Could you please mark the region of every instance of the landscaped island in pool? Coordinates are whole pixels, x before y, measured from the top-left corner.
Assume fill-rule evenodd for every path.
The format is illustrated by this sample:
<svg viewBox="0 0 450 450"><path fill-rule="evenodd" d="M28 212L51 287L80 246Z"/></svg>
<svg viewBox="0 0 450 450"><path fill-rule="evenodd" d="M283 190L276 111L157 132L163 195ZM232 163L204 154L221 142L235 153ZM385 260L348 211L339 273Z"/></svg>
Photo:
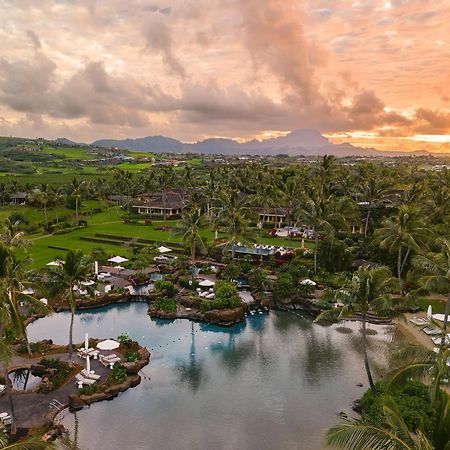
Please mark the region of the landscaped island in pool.
<svg viewBox="0 0 450 450"><path fill-rule="evenodd" d="M78 446L84 450L151 449L167 450L214 449L228 450L285 449L319 450L323 448L322 441L325 429L336 422L336 415L341 411L350 412L352 401L360 397L367 386L360 347L359 324L354 323L325 327L313 323L311 319L288 312L272 312L251 316L244 323L225 328L183 320L166 321L149 319L144 302L109 306L76 314L74 341L81 342L86 331L92 337L117 336L125 331L151 352L151 363L143 369L143 380L139 386L122 394L111 402L101 402L77 413ZM30 340L49 338L60 344L67 342L69 313L61 313L38 320L28 327ZM390 326L376 326L378 334L370 337L378 361L382 362L387 353L392 330ZM74 416L69 413L62 423L74 433ZM365 383L363 388L357 387L358 382Z"/></svg>

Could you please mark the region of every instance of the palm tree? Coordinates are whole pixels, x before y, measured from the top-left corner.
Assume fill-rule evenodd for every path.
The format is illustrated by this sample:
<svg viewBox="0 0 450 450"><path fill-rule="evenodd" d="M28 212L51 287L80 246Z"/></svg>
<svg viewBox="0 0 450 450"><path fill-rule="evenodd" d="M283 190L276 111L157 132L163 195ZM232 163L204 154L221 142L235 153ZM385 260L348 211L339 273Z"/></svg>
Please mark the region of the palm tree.
<svg viewBox="0 0 450 450"><path fill-rule="evenodd" d="M20 248L25 248L30 242L25 238L25 234L23 231L19 231L20 221L13 221L8 217L5 221L2 232L0 238L1 242L6 246L11 249Z"/></svg>
<svg viewBox="0 0 450 450"><path fill-rule="evenodd" d="M48 280L49 278L49 287L51 295L62 295L68 301L71 313L68 350L69 354L69 362L72 367L73 364L72 358L73 354L73 327L74 317L77 305L74 293L74 286L87 279L91 268L91 260L83 254L81 250L69 250L64 261L57 267L49 269Z"/></svg>
<svg viewBox="0 0 450 450"><path fill-rule="evenodd" d="M353 210L351 200L347 197L336 198L331 196L325 197L321 195L318 190L314 190L311 194L309 198L298 212L296 218L311 227L314 232L315 245L314 248L314 272L317 273L317 262L319 233L327 234L331 233L334 229L342 230L347 227L347 217L353 216Z"/></svg>
<svg viewBox="0 0 450 450"><path fill-rule="evenodd" d="M416 269L419 269L421 274L425 273L426 275L422 277L424 289L430 292L435 292L447 295L447 299L444 317L444 321L442 335L441 348L443 347L444 339L447 331L448 319L450 311L450 241L446 239L440 239L439 242L441 246L441 252L433 256L426 256L418 255L413 260L413 264Z"/></svg>
<svg viewBox="0 0 450 450"><path fill-rule="evenodd" d="M220 223L224 225L229 237L228 243L231 247L231 256L233 260L235 257L236 244L241 240L247 241L252 239L252 234L249 230L249 223L247 217L249 211L248 204L248 197L240 196L238 190L232 190L229 192L221 191L217 199L218 204L217 211L217 218Z"/></svg>
<svg viewBox="0 0 450 450"><path fill-rule="evenodd" d="M11 434L15 434L16 430L16 426L14 406L11 390L11 385L8 374L8 368L11 362L12 355L12 351L10 339L7 332L12 330L18 333L19 336L26 338L26 333L24 319L19 310L17 302L17 296L23 291L24 287L21 280L23 275L23 261L16 258L11 249L2 244L0 246L0 360L2 363L6 389L10 406L12 421ZM24 299L30 302L42 310L44 307L40 302L27 295Z"/></svg>
<svg viewBox="0 0 450 450"><path fill-rule="evenodd" d="M367 351L367 329L368 313L373 312L391 316L394 312L391 295L397 287L397 282L391 275L389 268L381 266L373 268L362 266L355 273L348 284L337 290L328 290L327 295L333 299L343 302L344 306L324 311L316 319L317 322L329 321L335 321L351 317L358 313L361 317L361 323L362 339L365 369L371 389L376 393L376 390L371 371Z"/></svg>
<svg viewBox="0 0 450 450"><path fill-rule="evenodd" d="M45 442L39 437L28 438L28 439L13 443L9 443L7 436L4 430L0 428L0 449L7 450L46 450L56 448L52 442Z"/></svg>
<svg viewBox="0 0 450 450"><path fill-rule="evenodd" d="M181 220L179 221L175 230L175 233L182 236L182 239L185 245L189 247L191 260L191 276L194 277L194 271L197 247L204 248L205 246L204 241L201 235L201 230L205 227L206 223L204 215L199 207L194 207L183 212Z"/></svg>
<svg viewBox="0 0 450 450"><path fill-rule="evenodd" d="M69 189L70 193L74 198L75 200L76 220L77 226L79 222L79 205L81 197L81 194L82 182L79 182L77 178L74 177L71 182Z"/></svg>
<svg viewBox="0 0 450 450"><path fill-rule="evenodd" d="M397 252L397 275L400 283L407 262L411 252L419 252L421 248L425 246L432 233L431 230L424 226L423 220L419 216L418 211L415 207L407 206L401 206L397 214L393 219L389 218L384 220L381 228L375 230L375 241L382 249L386 249L392 253Z"/></svg>
<svg viewBox="0 0 450 450"><path fill-rule="evenodd" d="M362 184L361 188L360 197L363 201L367 203L367 212L365 220L364 233L364 237L368 236L369 223L372 210L375 204L380 201L385 197L387 190L386 186L377 176L372 176L366 181Z"/></svg>
<svg viewBox="0 0 450 450"><path fill-rule="evenodd" d="M164 212L163 216L165 221L167 218L167 191L174 183L174 170L170 167L165 167L161 169L156 173L156 181L158 186L162 193L162 200L163 204Z"/></svg>
<svg viewBox="0 0 450 450"><path fill-rule="evenodd" d="M398 408L393 399L387 396L383 400L383 409L385 424L381 425L375 424L364 418L360 419L354 419L346 418L341 424L333 426L327 431L325 441L326 445L337 449L358 450L434 450L433 445L419 429L416 435L411 434Z"/></svg>

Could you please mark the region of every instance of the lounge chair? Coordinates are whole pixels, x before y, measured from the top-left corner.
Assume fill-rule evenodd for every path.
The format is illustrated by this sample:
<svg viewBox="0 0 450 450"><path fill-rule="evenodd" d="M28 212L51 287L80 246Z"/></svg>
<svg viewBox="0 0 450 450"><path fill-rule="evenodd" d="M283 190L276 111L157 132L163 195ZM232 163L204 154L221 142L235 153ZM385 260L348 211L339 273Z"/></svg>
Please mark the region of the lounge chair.
<svg viewBox="0 0 450 450"><path fill-rule="evenodd" d="M96 381L100 379L101 377L101 376L94 373L88 373L86 369L84 369L80 372L82 376L88 379L91 379Z"/></svg>
<svg viewBox="0 0 450 450"><path fill-rule="evenodd" d="M76 374L75 377L80 388L83 384L86 385L91 385L97 382L93 379L89 379L84 377L80 374Z"/></svg>
<svg viewBox="0 0 450 450"><path fill-rule="evenodd" d="M433 335L435 336L441 334L442 331L438 328L434 327L426 327L422 330L425 334L429 335Z"/></svg>
<svg viewBox="0 0 450 450"><path fill-rule="evenodd" d="M6 386L2 384L0 384L0 395L2 395L6 390Z"/></svg>
<svg viewBox="0 0 450 450"><path fill-rule="evenodd" d="M108 360L109 359L113 359L118 357L117 355L113 353L113 354L106 355L102 355L101 354L100 359L104 359Z"/></svg>
<svg viewBox="0 0 450 450"><path fill-rule="evenodd" d="M435 337L431 339L435 345L441 345L442 339L441 337ZM450 342L447 336L444 340L444 345L448 345Z"/></svg>
<svg viewBox="0 0 450 450"><path fill-rule="evenodd" d="M3 412L1 413L0 414L0 420L3 424L4 425L10 425L12 421L11 417L8 412Z"/></svg>
<svg viewBox="0 0 450 450"><path fill-rule="evenodd" d="M429 324L429 320L423 318L419 318L416 317L412 318L409 321L415 325L419 326L423 326Z"/></svg>

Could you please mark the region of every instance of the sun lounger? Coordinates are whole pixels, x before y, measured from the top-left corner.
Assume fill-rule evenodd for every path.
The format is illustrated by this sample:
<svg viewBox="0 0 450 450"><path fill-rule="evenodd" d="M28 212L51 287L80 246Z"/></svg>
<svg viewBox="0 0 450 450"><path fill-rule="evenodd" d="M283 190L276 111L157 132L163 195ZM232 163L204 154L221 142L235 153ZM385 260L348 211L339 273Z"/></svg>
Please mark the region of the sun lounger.
<svg viewBox="0 0 450 450"><path fill-rule="evenodd" d="M1 413L0 414L0 420L3 424L4 425L10 425L12 421L11 417L8 412L3 412Z"/></svg>
<svg viewBox="0 0 450 450"><path fill-rule="evenodd" d="M431 339L435 345L441 345L442 339L441 337L435 337ZM448 345L450 342L447 336L444 340L444 345Z"/></svg>
<svg viewBox="0 0 450 450"><path fill-rule="evenodd" d="M430 335L437 335L441 334L442 331L438 328L432 327L427 327L422 330L425 334Z"/></svg>
<svg viewBox="0 0 450 450"><path fill-rule="evenodd" d="M414 317L415 318L411 318L409 321L415 325L419 326L423 326L429 324L429 322L427 319Z"/></svg>
<svg viewBox="0 0 450 450"><path fill-rule="evenodd" d="M92 353L97 351L93 348L90 348L86 349L83 347L79 349L78 350L78 354L81 358L82 357L88 354L90 355Z"/></svg>
<svg viewBox="0 0 450 450"><path fill-rule="evenodd" d="M100 379L101 377L101 376L94 373L88 373L86 369L84 369L80 372L82 376L88 379L91 379L96 381Z"/></svg>
<svg viewBox="0 0 450 450"><path fill-rule="evenodd" d="M107 355L102 355L101 354L100 359L104 359L108 360L109 359L113 359L119 357L115 354L111 354Z"/></svg>
<svg viewBox="0 0 450 450"><path fill-rule="evenodd" d="M80 374L76 374L75 377L79 386L79 387L83 385L91 385L95 383L97 381L93 379L89 379L84 377Z"/></svg>

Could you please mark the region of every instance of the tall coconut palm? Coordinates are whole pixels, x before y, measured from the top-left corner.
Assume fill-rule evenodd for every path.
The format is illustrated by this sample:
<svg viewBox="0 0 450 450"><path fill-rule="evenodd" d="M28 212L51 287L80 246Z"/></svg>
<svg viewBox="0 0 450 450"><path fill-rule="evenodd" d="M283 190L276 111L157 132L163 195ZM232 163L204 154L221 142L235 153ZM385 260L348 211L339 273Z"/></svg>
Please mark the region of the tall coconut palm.
<svg viewBox="0 0 450 450"><path fill-rule="evenodd" d="M350 282L340 289L327 291L327 295L336 300L343 302L344 306L322 312L315 320L319 322L326 321L334 321L344 319L352 316L357 312L361 317L361 325L364 362L366 372L371 389L376 392L375 386L370 367L367 350L367 331L368 313L374 312L386 315L392 315L395 311L391 295L398 286L396 281L388 267L381 267L370 268L362 265L354 274Z"/></svg>
<svg viewBox="0 0 450 450"><path fill-rule="evenodd" d="M369 224L370 218L373 207L385 197L387 192L387 187L383 181L379 178L377 176L373 176L368 179L362 184L359 197L367 204L367 211L365 221L364 231L364 235L366 238L368 234Z"/></svg>
<svg viewBox="0 0 450 450"><path fill-rule="evenodd" d="M15 435L16 427L14 405L11 391L12 387L8 375L8 368L11 362L12 352L8 332L12 330L20 337L26 337L26 333L24 319L19 310L17 300L18 295L20 295L24 288L22 283L23 271L23 260L16 258L11 249L2 244L0 246L0 360L3 366L3 372L5 384L10 406L12 421L11 433ZM25 296L25 300L41 310L45 307L38 301L29 296Z"/></svg>
<svg viewBox="0 0 450 450"><path fill-rule="evenodd" d="M220 192L217 198L217 205L218 203L216 214L218 220L225 228L229 236L228 243L231 248L231 258L235 258L236 245L240 240L247 241L251 240L253 236L249 229L249 222L246 215L249 213L248 198L249 197L241 196L237 190L232 190L228 192L224 191Z"/></svg>
<svg viewBox="0 0 450 450"><path fill-rule="evenodd" d="M71 182L69 189L70 195L72 195L75 200L76 222L78 225L79 221L79 209L81 197L82 182L81 182L76 178L74 177Z"/></svg>
<svg viewBox="0 0 450 450"><path fill-rule="evenodd" d="M18 248L25 248L29 243L25 236L24 232L20 230L20 221L14 221L9 218L7 218L4 223L0 238L0 240L4 245L12 250Z"/></svg>
<svg viewBox="0 0 450 450"><path fill-rule="evenodd" d="M158 186L162 193L162 199L164 212L163 216L165 221L167 218L167 192L169 188L175 183L174 176L174 170L170 167L165 167L160 169L156 173L156 181Z"/></svg>
<svg viewBox="0 0 450 450"><path fill-rule="evenodd" d="M444 317L444 321L442 331L442 347L444 343L444 338L447 332L448 320L450 312L450 240L446 239L440 239L439 242L441 246L441 252L432 256L425 256L419 255L413 258L413 266L420 271L421 275L425 274L422 278L423 286L427 291L439 293L447 295L447 299Z"/></svg>
<svg viewBox="0 0 450 450"><path fill-rule="evenodd" d="M427 243L432 235L432 231L426 227L423 220L419 215L417 208L403 205L399 209L397 214L393 219L389 218L384 220L381 228L375 230L375 237L374 241L383 249L385 249L392 253L397 253L397 275L400 282L411 252L419 252Z"/></svg>
<svg viewBox="0 0 450 450"><path fill-rule="evenodd" d="M69 358L69 362L72 367L73 363L73 326L75 313L77 306L76 299L74 293L74 287L83 281L86 281L92 266L90 258L83 254L81 250L70 250L67 254L64 261L58 266L50 269L48 275L50 295L61 295L69 304L71 315L69 334L69 342L68 346Z"/></svg>
<svg viewBox="0 0 450 450"><path fill-rule="evenodd" d="M347 197L342 197L338 198L331 196L323 197L318 190L313 190L308 199L297 212L297 218L310 227L314 232L315 245L314 248L314 272L317 273L317 262L319 234L328 234L335 230L344 230L347 226L347 219L353 215L354 211L351 200Z"/></svg>
<svg viewBox="0 0 450 450"><path fill-rule="evenodd" d="M206 221L204 215L199 207L194 207L183 212L181 220L179 221L175 230L175 233L181 236L185 245L189 247L191 260L191 276L194 277L194 270L196 258L196 252L197 248L204 249L205 246L201 231L206 225Z"/></svg>

